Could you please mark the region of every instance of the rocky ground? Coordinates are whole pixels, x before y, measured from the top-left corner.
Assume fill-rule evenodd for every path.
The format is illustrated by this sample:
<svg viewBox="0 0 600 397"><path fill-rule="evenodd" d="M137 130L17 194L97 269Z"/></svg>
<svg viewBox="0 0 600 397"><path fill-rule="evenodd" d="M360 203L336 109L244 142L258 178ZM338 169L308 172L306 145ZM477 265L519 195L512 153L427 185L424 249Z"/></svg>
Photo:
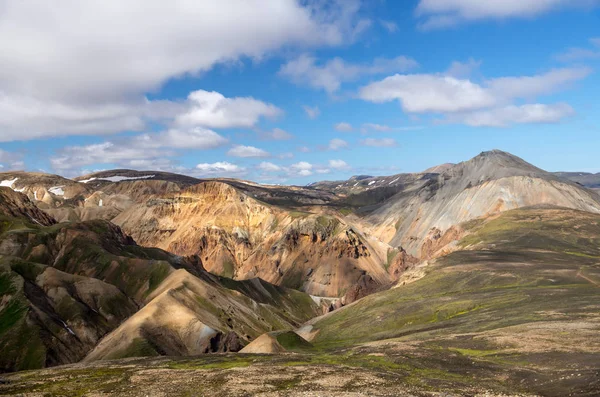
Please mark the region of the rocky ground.
<svg viewBox="0 0 600 397"><path fill-rule="evenodd" d="M489 364L472 362L456 352L450 359L458 366L449 370L426 368L428 358L415 358L421 356L413 347L403 348L398 344L398 348L365 347L358 351L352 350L333 353L258 355L242 355L220 354L193 359L171 358L149 359L133 359L98 363L89 365L78 364L44 370L23 372L4 376L0 385L0 395L45 396L259 396L401 396L423 397L482 396L490 397L531 396L537 395L528 391L526 386L512 385L503 374L494 375ZM528 382L531 374L524 374L524 379Z"/></svg>

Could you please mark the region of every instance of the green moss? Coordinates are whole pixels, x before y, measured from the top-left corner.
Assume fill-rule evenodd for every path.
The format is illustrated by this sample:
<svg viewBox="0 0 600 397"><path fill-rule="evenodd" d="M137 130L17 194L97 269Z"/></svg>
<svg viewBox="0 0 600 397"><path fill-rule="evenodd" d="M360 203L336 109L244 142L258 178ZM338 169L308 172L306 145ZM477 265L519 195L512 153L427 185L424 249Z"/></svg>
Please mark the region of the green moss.
<svg viewBox="0 0 600 397"><path fill-rule="evenodd" d="M29 308L24 303L17 299L12 299L0 312L0 335L1 335L9 330L14 326L22 319L23 319Z"/></svg>
<svg viewBox="0 0 600 397"><path fill-rule="evenodd" d="M27 280L34 281L46 268L46 266L39 264L25 261L18 259L16 259L11 262L11 266L12 270L20 275Z"/></svg>
<svg viewBox="0 0 600 397"><path fill-rule="evenodd" d="M171 269L170 264L166 263L160 263L155 265L152 270L149 276L149 292L150 292L157 288L164 280L168 275Z"/></svg>
<svg viewBox="0 0 600 397"><path fill-rule="evenodd" d="M288 351L301 351L312 350L313 346L307 341L294 332L285 332L277 333L274 335L278 343L282 345L282 347Z"/></svg>
<svg viewBox="0 0 600 397"><path fill-rule="evenodd" d="M11 294L15 292L15 288L13 284L12 277L12 275L8 272L0 272L0 296L7 294Z"/></svg>
<svg viewBox="0 0 600 397"><path fill-rule="evenodd" d="M341 208L338 210L342 215L347 216L351 214L353 214L353 210L350 208Z"/></svg>
<svg viewBox="0 0 600 397"><path fill-rule="evenodd" d="M451 351L455 351L463 355L470 357L475 357L479 358L484 357L497 355L503 352L499 350L480 350L470 349L454 348L450 348Z"/></svg>
<svg viewBox="0 0 600 397"><path fill-rule="evenodd" d="M293 219L301 218L305 218L309 216L311 214L307 212L293 210L289 212L289 216Z"/></svg>
<svg viewBox="0 0 600 397"><path fill-rule="evenodd" d="M145 357L158 356L160 355L154 348L148 340L141 338L135 338L130 345L123 349L110 354L105 359L118 359L132 357Z"/></svg>

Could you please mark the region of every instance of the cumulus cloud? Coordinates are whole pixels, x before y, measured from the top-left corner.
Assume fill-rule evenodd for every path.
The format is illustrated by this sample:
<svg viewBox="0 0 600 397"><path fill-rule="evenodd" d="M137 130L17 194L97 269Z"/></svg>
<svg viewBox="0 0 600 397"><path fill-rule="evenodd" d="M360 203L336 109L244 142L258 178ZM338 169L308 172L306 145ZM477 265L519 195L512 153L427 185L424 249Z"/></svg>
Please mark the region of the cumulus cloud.
<svg viewBox="0 0 600 397"><path fill-rule="evenodd" d="M360 1L336 2L299 2L295 0L281 0L266 8L262 0L223 0L207 6L202 2L182 2L174 6L161 0L129 1L111 5L91 0L67 0L55 3L32 0L7 0L2 3L0 17L0 137L3 141L61 135L102 134L143 129L149 121L153 121L155 112L149 112L145 94L158 91L167 80L189 75L197 75L212 69L216 64L236 62L246 58L261 59L284 47L295 46L303 49L344 44L353 40L369 24L358 17ZM214 114L209 117L200 113L204 127L216 128L226 122ZM253 117L245 113L234 113L236 124L252 124ZM272 114L274 109L246 102L261 114ZM166 108L178 107L178 103L171 103Z"/></svg>
<svg viewBox="0 0 600 397"><path fill-rule="evenodd" d="M507 98L529 98L554 93L567 87L572 83L583 79L592 73L592 69L585 67L571 68L555 69L543 74L531 76L507 77L498 78L487 81L487 88L496 96Z"/></svg>
<svg viewBox="0 0 600 397"><path fill-rule="evenodd" d="M321 113L319 108L318 106L312 107L304 105L303 108L309 119L313 120L317 118L320 114Z"/></svg>
<svg viewBox="0 0 600 397"><path fill-rule="evenodd" d="M289 168L292 177L293 176L309 176L313 174L313 168L314 168L312 164L304 161L302 161L291 165Z"/></svg>
<svg viewBox="0 0 600 397"><path fill-rule="evenodd" d="M391 126L374 123L364 123L361 128L361 133L368 133L369 131L382 132L410 131L414 131L421 130L426 127L418 125L413 126L409 126L391 127Z"/></svg>
<svg viewBox="0 0 600 397"><path fill-rule="evenodd" d="M256 167L260 170L264 172L278 172L282 170L282 167L270 162L262 162Z"/></svg>
<svg viewBox="0 0 600 397"><path fill-rule="evenodd" d="M360 144L365 146L376 147L392 147L397 146L397 143L395 139L389 138L378 139L374 138L368 138L360 141Z"/></svg>
<svg viewBox="0 0 600 397"><path fill-rule="evenodd" d="M77 169L93 164L115 164L125 167L134 167L142 161L147 161L161 159L173 154L173 153L158 147L151 148L141 146L117 144L112 142L101 143L82 146L72 146L61 149L58 156L50 158L51 167L60 172L65 172L69 173Z"/></svg>
<svg viewBox="0 0 600 397"><path fill-rule="evenodd" d="M328 164L330 168L337 170L345 170L350 169L350 167L345 161L341 160L329 160Z"/></svg>
<svg viewBox="0 0 600 397"><path fill-rule="evenodd" d="M270 157L270 155L267 151L251 146L236 145L227 152L228 156L247 158L251 158Z"/></svg>
<svg viewBox="0 0 600 397"><path fill-rule="evenodd" d="M442 112L459 112L493 106L496 102L496 98L489 92L479 85L468 80L457 79L449 76L420 74L412 75L401 75L397 74L361 88L359 94L360 98L372 102L379 103L388 102L396 99L400 101L403 108L406 112L413 113Z"/></svg>
<svg viewBox="0 0 600 397"><path fill-rule="evenodd" d="M331 150L338 150L348 148L349 146L348 142L344 140L337 138L333 138L335 139L330 140L328 147Z"/></svg>
<svg viewBox="0 0 600 397"><path fill-rule="evenodd" d="M177 149L188 149L205 150L225 146L230 141L213 131L197 127L187 130L170 129L166 131L149 134L143 134L128 138L122 138L112 141L80 146L71 146L60 149L56 155L50 158L51 167L59 172L70 174L84 167L94 164L104 164L115 165L126 168L165 170L175 170L172 161L167 158L175 155Z"/></svg>
<svg viewBox="0 0 600 397"><path fill-rule="evenodd" d="M223 177L241 176L247 173L246 168L227 162L217 162L213 163L201 163L196 165L195 170L195 174L199 176L208 176L212 177L225 176Z"/></svg>
<svg viewBox="0 0 600 397"><path fill-rule="evenodd" d="M528 18L566 7L591 7L599 4L598 0L513 0L491 1L469 0L420 0L415 13L420 19L420 28L426 30L448 28L466 22L488 19Z"/></svg>
<svg viewBox="0 0 600 397"><path fill-rule="evenodd" d="M341 132L349 132L353 130L353 128L351 124L344 122L339 122L341 123L337 123L334 127L335 130Z"/></svg>
<svg viewBox="0 0 600 397"><path fill-rule="evenodd" d="M526 122L531 119L525 116L524 112L530 113L534 109L543 109L547 122L552 122L559 115L565 117L573 113L571 108L568 112L563 104L549 106L531 103L528 107L521 107L518 113L513 102L517 100L530 100L539 96L548 95L567 88L574 83L583 79L591 73L591 69L583 67L555 69L543 74L528 76L514 76L489 79L479 83L466 79L460 79L444 74L394 75L362 87L359 92L359 98L376 103L398 100L406 113L428 113L448 115L458 114L458 117L449 117L453 120L468 120L468 113L474 113L473 117L480 118L489 113L506 115L511 114L515 115L515 122Z"/></svg>
<svg viewBox="0 0 600 397"><path fill-rule="evenodd" d="M363 124L363 129L370 130L372 130L382 132L387 132L392 130L392 128L387 125L383 125L374 123L367 123Z"/></svg>
<svg viewBox="0 0 600 397"><path fill-rule="evenodd" d="M250 97L243 97L227 98L221 94L214 91L210 92L203 90L198 90L189 94L188 99L191 107L184 113L177 116L175 122L180 125L198 125L210 128L230 128L243 127L247 128L255 126L261 117L273 118L280 115L284 112L275 106Z"/></svg>
<svg viewBox="0 0 600 397"><path fill-rule="evenodd" d="M572 107L564 103L550 105L542 104L531 104L519 106L509 106L493 109L469 113L464 115L450 118L449 120L461 122L470 126L479 127L505 127L514 124L520 123L524 124L547 123L556 123L567 117L574 115L575 111Z"/></svg>
<svg viewBox="0 0 600 397"><path fill-rule="evenodd" d="M187 130L176 129L172 129L156 134L145 134L135 137L131 142L137 146L143 148L153 147L154 148L167 147L179 149L200 149L202 150L211 149L223 146L230 141L213 131L199 127L195 127Z"/></svg>
<svg viewBox="0 0 600 397"><path fill-rule="evenodd" d="M274 128L273 130L269 131L264 131L259 134L262 139L271 140L275 140L279 141L288 140L292 139L294 136L290 133L282 129L278 128Z"/></svg>
<svg viewBox="0 0 600 397"><path fill-rule="evenodd" d="M392 59L382 58L377 58L370 64L357 64L349 63L338 57L332 59L321 65L318 64L316 58L307 54L303 54L283 65L279 71L279 75L288 78L296 84L304 84L317 89L322 89L329 93L334 93L341 87L342 83L357 80L360 76L383 74L397 72L404 72L417 67L418 63L412 58L401 56Z"/></svg>

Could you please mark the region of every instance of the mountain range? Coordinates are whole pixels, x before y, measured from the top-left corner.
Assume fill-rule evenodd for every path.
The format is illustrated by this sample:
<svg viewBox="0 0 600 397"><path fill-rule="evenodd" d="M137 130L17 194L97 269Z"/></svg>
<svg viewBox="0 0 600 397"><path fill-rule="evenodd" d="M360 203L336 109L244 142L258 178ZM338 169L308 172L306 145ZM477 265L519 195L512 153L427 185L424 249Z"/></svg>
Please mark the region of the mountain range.
<svg viewBox="0 0 600 397"><path fill-rule="evenodd" d="M599 391L600 325L600 176L586 173L548 173L509 153L493 150L458 164L443 164L421 172L378 177L363 175L340 181L324 181L305 186L275 186L228 178L204 179L157 171L109 170L73 178L30 172L0 172L0 371L10 372L69 364L73 367L50 368L29 379L20 372L7 376L0 393L57 392L56 381L75 394L70 370L90 378L81 395L98 391L95 379L115 385L104 393L124 394L126 379L143 376L143 371L201 370L227 382L180 384L175 372L169 372L171 387L183 393L186 387L210 388L225 395L235 367L248 367L248 377L259 377L265 371L277 379L261 392L302 389L335 393L359 390L361 383L352 383L341 374L346 367L372 382L377 393L425 395L450 389L462 393L564 395L567 391L590 396ZM312 364L344 380L345 390L332 382L306 389ZM150 378L146 383L157 395L168 390ZM105 361L148 356L126 370L127 361ZM262 354L274 355L270 368L261 360ZM241 387L229 395L257 392ZM294 367L294 376L278 371Z"/></svg>

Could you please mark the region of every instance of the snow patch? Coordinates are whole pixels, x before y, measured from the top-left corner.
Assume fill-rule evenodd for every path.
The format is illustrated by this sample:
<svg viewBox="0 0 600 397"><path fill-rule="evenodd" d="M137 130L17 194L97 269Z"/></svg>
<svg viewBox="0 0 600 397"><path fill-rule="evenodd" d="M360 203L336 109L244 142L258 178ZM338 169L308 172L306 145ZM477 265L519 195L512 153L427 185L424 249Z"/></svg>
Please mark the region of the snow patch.
<svg viewBox="0 0 600 397"><path fill-rule="evenodd" d="M400 178L397 178L395 179L388 184L390 185L398 181Z"/></svg>
<svg viewBox="0 0 600 397"><path fill-rule="evenodd" d="M8 187L14 190L12 187L14 183L19 179L17 178L12 179L14 180L4 180L0 182L0 186L7 187Z"/></svg>
<svg viewBox="0 0 600 397"><path fill-rule="evenodd" d="M369 182L368 186L370 186L376 183L378 181L373 181Z"/></svg>
<svg viewBox="0 0 600 397"><path fill-rule="evenodd" d="M37 192L38 191L34 191L34 200L38 201Z"/></svg>
<svg viewBox="0 0 600 397"><path fill-rule="evenodd" d="M100 199L98 205L100 207L104 206L103 205L103 201L104 200Z"/></svg>
<svg viewBox="0 0 600 397"><path fill-rule="evenodd" d="M59 196L64 196L64 190L62 189L64 186L64 185L62 186L58 186L49 188L48 191L53 194Z"/></svg>

